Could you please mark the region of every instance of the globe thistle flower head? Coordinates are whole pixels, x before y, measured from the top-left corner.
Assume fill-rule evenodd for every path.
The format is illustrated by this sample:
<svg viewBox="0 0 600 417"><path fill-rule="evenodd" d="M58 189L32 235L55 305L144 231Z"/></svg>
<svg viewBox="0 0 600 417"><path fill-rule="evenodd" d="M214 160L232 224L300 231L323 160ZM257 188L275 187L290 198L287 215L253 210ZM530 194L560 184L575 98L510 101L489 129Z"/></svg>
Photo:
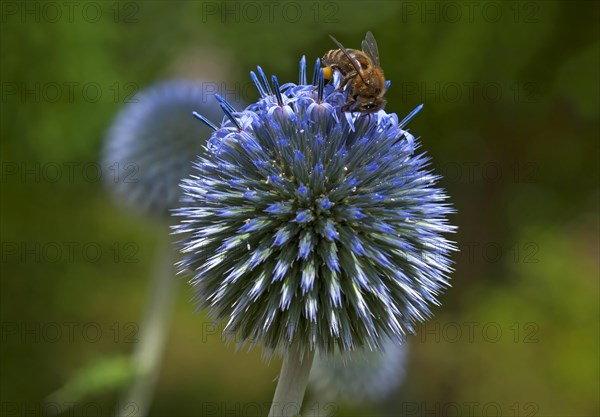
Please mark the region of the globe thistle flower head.
<svg viewBox="0 0 600 417"><path fill-rule="evenodd" d="M434 186L438 178L427 169L427 157L413 152L420 145L404 127L412 115L399 123L397 116L381 111L369 115L341 112L347 96L334 85L325 85L318 59L311 85L306 83L305 58L300 61L300 84L280 84L275 76L270 84L261 68L250 74L260 95L259 101L238 112L222 99L217 99L228 117L209 139L207 155L197 158L194 174L181 183L185 194L182 207L174 213L181 218L174 232L185 236L181 240L182 259L178 264L181 273L191 273L199 308L207 308L217 321L225 320L224 337L241 345L262 342L267 357L274 352L282 354L294 343L304 351L317 349L331 353L335 347L344 352L364 347L379 350L384 339L403 340L414 324L427 318L438 294L448 285L447 274L452 268L448 255L455 248L442 234L453 231L445 216L452 211L442 190Z"/></svg>
<svg viewBox="0 0 600 417"><path fill-rule="evenodd" d="M118 201L139 212L161 218L166 217L169 209L178 205L181 195L179 182L192 172L191 162L201 152L211 134L212 130L192 117L192 111L200 109L205 112L217 116L217 112L212 105L213 97L208 101L202 83L189 81L176 80L163 82L143 90L134 96L132 101L120 111L109 131L104 146L103 154L104 178L107 186Z"/></svg>
<svg viewBox="0 0 600 417"><path fill-rule="evenodd" d="M408 350L408 344L398 344L394 339L386 339L382 344L382 351L369 350L357 351L341 355L316 356L312 368L309 379L309 384L316 399L321 403L342 401L347 403L356 404L380 401L390 396L401 384L405 375L405 366Z"/></svg>

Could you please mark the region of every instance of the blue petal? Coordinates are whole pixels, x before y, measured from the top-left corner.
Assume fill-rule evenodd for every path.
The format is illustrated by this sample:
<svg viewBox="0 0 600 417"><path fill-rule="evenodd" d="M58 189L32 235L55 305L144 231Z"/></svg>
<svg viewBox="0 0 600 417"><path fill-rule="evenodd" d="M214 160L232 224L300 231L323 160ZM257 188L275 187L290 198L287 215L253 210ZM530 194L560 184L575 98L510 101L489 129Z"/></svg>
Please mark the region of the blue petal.
<svg viewBox="0 0 600 417"><path fill-rule="evenodd" d="M306 223L311 222L314 218L314 216L311 211L307 209L308 210L303 210L299 212L294 220L295 222L302 223Z"/></svg>
<svg viewBox="0 0 600 417"><path fill-rule="evenodd" d="M293 207L291 203L285 202L279 202L270 205L263 211L265 212L273 214L288 214L292 211Z"/></svg>

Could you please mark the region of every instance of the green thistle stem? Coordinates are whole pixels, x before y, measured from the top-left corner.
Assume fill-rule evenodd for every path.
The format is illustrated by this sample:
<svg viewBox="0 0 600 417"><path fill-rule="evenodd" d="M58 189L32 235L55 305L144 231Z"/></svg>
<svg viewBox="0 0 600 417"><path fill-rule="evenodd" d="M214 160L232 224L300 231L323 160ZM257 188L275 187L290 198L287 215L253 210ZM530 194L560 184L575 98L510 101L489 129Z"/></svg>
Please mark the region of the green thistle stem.
<svg viewBox="0 0 600 417"><path fill-rule="evenodd" d="M151 401L158 376L169 327L172 308L176 293L176 280L173 267L175 254L169 235L165 238L161 236L154 268L148 301L140 330L139 342L133 354L132 360L135 371L134 379L119 405L118 416L142 417L147 415L150 407Z"/></svg>
<svg viewBox="0 0 600 417"><path fill-rule="evenodd" d="M272 405L269 413L269 417L291 417L300 414L302 404L307 384L310 371L314 357L314 351L310 351L302 353L298 346L291 346L285 355L274 396Z"/></svg>

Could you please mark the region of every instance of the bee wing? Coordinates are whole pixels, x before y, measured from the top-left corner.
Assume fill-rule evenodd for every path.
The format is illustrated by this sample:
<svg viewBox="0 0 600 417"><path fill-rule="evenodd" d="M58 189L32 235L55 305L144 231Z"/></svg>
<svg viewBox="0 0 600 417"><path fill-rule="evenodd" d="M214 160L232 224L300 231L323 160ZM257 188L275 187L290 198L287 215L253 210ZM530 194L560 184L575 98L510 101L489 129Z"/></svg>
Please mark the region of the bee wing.
<svg viewBox="0 0 600 417"><path fill-rule="evenodd" d="M362 42L361 46L364 53L370 58L372 62L375 66L380 67L380 61L378 48L377 43L372 33L373 32L368 31L365 38Z"/></svg>
<svg viewBox="0 0 600 417"><path fill-rule="evenodd" d="M349 60L363 81L365 81L363 77L362 76L362 71L361 67L359 63L348 51L340 42L331 35L329 35L331 39L335 42L338 47L344 54Z"/></svg>

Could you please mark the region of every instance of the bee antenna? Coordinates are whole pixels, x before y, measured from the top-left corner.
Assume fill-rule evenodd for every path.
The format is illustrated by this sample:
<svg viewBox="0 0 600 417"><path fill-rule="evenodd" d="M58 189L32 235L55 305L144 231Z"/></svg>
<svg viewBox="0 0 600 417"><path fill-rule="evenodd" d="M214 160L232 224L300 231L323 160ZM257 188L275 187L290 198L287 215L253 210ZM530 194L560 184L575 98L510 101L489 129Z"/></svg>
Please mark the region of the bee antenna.
<svg viewBox="0 0 600 417"><path fill-rule="evenodd" d="M358 74L362 81L366 83L366 81L363 77L362 75L362 71L359 71Z"/></svg>

